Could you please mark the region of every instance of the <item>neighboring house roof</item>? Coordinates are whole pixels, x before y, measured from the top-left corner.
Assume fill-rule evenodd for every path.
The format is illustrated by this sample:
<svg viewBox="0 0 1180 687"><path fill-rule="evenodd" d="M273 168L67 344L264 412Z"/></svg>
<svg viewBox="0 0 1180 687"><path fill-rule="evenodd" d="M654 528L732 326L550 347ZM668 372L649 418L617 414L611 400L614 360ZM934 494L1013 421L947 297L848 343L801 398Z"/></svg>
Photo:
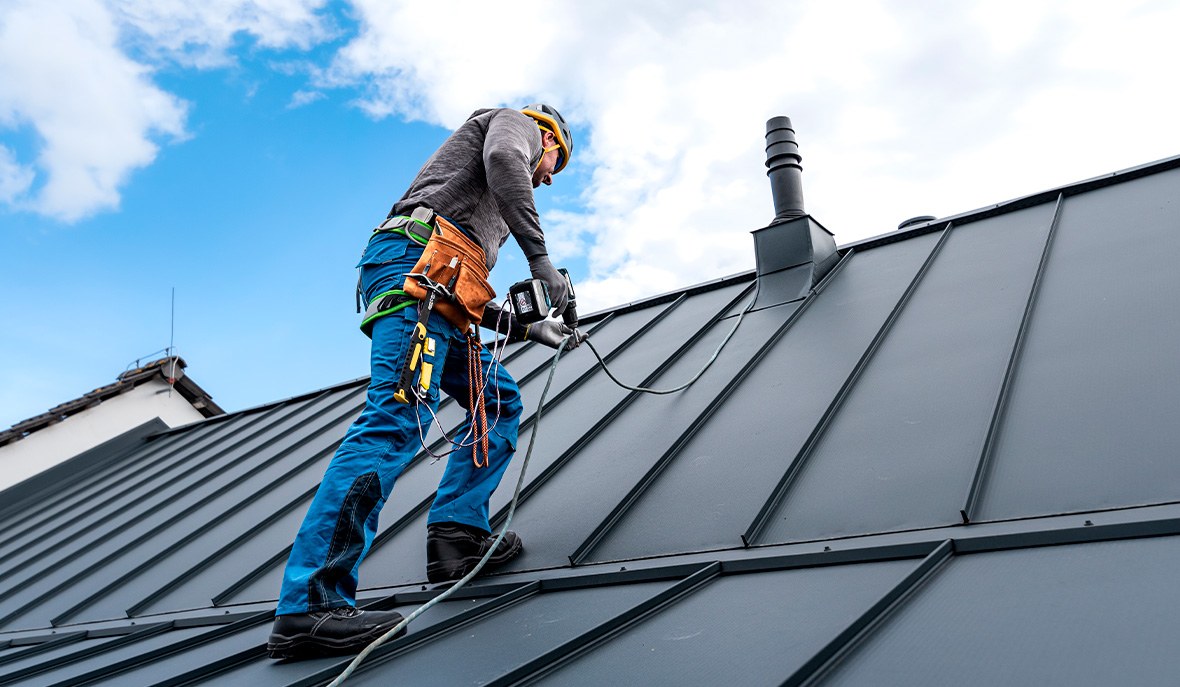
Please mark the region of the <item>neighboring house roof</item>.
<svg viewBox="0 0 1180 687"><path fill-rule="evenodd" d="M1180 156L845 246L840 263L806 298L752 311L710 370L687 391L669 397L632 394L612 384L585 349L564 357L549 395L514 528L526 550L503 571L478 579L372 655L346 684L892 684L1140 684L1173 682L1179 670L1176 570L1180 561L1180 316ZM286 553L326 465L365 400L366 378L290 399L127 441L106 451L93 468L29 494L0 494L0 684L326 685L351 657L278 664L263 656ZM665 388L688 378L706 360L754 290L752 272L595 314L583 320L616 376ZM407 612L439 592L425 582L425 517L442 468L420 454L405 471L383 511L379 535L361 569L361 604ZM553 351L526 343L510 347L505 359L525 397L522 449ZM499 526L521 463L515 459L491 505ZM458 403L444 402L438 415L449 430L463 419Z"/></svg>
<svg viewBox="0 0 1180 687"><path fill-rule="evenodd" d="M183 373L187 366L184 360L178 356L170 356L149 363L143 366L121 373L115 382L96 389L76 399L57 405L46 412L15 424L8 430L0 431L0 446L17 441L33 433L60 422L70 416L77 414L130 391L140 385L155 380L173 381L173 388L206 418L225 413L202 388Z"/></svg>

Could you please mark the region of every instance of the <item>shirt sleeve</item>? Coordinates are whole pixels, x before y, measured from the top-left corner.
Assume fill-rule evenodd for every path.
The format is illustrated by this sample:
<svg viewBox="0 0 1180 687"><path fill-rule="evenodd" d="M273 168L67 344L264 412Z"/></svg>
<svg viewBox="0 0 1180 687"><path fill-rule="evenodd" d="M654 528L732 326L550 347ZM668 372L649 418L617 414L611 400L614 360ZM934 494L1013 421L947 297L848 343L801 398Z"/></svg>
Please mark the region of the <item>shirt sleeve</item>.
<svg viewBox="0 0 1180 687"><path fill-rule="evenodd" d="M495 331L499 334L507 335L510 343L523 340L526 332L526 327L519 322L510 310L502 309L495 302L489 302L485 307L481 323L481 327Z"/></svg>
<svg viewBox="0 0 1180 687"><path fill-rule="evenodd" d="M532 176L535 165L543 152L538 128L531 118L513 110L504 110L491 119L485 139L483 154L488 187L506 224L526 257L531 258L547 254L545 243L533 197Z"/></svg>

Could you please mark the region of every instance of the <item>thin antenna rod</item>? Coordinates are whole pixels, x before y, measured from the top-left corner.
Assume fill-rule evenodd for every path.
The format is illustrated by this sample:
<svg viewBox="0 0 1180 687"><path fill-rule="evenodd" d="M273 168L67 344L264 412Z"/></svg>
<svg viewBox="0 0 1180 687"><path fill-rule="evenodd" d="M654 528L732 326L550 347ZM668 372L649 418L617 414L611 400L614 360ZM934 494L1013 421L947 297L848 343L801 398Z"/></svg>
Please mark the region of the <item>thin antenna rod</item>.
<svg viewBox="0 0 1180 687"><path fill-rule="evenodd" d="M170 340L168 354L171 358L170 362L169 385L169 399L175 384L175 372L176 358L174 346L175 303L175 288L173 285L171 295L171 311L170 334Z"/></svg>

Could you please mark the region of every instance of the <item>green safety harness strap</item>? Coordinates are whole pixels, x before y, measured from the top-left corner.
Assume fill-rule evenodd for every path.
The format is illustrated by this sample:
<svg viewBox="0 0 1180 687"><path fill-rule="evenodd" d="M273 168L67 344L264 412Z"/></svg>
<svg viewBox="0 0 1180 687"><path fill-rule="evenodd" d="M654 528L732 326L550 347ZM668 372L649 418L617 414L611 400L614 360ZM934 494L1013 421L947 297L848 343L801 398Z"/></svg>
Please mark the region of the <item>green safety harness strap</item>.
<svg viewBox="0 0 1180 687"><path fill-rule="evenodd" d="M361 331L371 339L372 335L373 323L380 318L397 312L408 306L418 302L417 300L399 289L379 293L369 304L364 314L360 327Z"/></svg>
<svg viewBox="0 0 1180 687"><path fill-rule="evenodd" d="M426 246L434 230L431 222L435 213L426 208L416 208L410 216L400 215L390 217L373 231L369 241L381 234L398 234L415 243ZM417 301L398 288L378 294L369 302L368 307L364 312L360 326L361 331L371 339L373 323L379 318L396 312ZM363 294L359 269L356 296L357 312L360 313Z"/></svg>

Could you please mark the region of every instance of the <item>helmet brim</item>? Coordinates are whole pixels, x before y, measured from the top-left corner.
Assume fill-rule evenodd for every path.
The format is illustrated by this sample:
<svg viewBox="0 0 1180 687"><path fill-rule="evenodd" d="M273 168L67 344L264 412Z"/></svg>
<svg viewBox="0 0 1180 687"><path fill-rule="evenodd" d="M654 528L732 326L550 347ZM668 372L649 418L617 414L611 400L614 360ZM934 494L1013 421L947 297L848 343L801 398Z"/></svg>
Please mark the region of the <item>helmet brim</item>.
<svg viewBox="0 0 1180 687"><path fill-rule="evenodd" d="M521 112L542 123L546 124L549 131L553 133L562 153L559 166L554 169L553 173L555 174L561 171L568 163L571 157L571 152L568 143L562 134L562 128L559 122L553 117L542 112L525 108Z"/></svg>

